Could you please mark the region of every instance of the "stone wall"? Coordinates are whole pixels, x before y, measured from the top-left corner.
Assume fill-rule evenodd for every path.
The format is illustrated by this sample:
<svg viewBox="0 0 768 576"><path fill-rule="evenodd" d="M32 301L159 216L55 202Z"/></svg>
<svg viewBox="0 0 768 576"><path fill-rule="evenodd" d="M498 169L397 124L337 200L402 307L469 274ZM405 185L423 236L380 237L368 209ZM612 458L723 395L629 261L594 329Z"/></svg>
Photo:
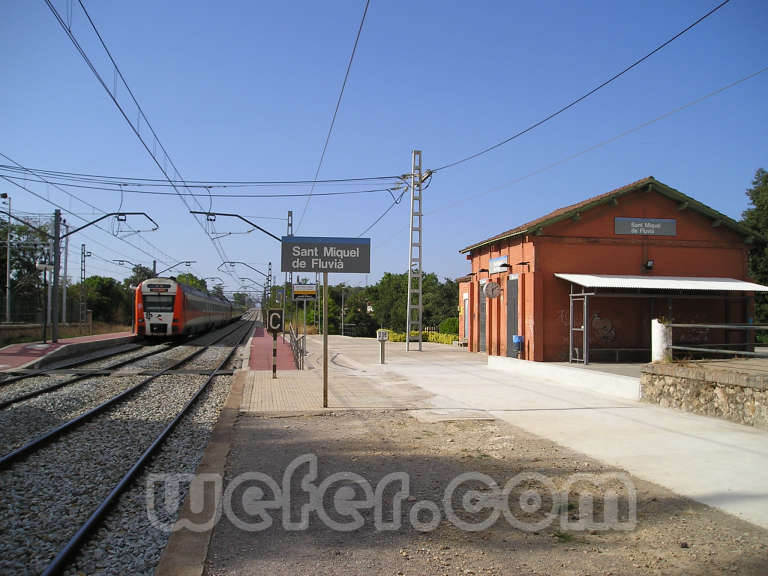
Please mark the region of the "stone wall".
<svg viewBox="0 0 768 576"><path fill-rule="evenodd" d="M653 363L643 368L641 379L641 398L646 401L699 414L717 417L752 426L768 429L768 362L761 360L711 360L677 363Z"/></svg>

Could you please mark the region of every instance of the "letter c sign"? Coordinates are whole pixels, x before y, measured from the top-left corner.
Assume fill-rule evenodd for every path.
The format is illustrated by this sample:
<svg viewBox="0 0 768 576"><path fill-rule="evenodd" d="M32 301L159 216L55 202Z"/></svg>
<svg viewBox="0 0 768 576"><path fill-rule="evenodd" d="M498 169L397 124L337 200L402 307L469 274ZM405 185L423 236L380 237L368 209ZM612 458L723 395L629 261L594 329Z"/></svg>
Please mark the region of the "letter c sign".
<svg viewBox="0 0 768 576"><path fill-rule="evenodd" d="M267 316L267 330L274 333L283 331L283 313L282 309L269 309Z"/></svg>

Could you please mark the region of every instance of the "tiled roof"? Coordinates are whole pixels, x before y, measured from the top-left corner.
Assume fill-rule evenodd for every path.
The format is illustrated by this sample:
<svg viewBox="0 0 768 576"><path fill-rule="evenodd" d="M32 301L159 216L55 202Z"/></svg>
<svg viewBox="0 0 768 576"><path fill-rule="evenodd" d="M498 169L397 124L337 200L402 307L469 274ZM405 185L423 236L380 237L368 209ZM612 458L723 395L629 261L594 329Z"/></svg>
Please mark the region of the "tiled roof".
<svg viewBox="0 0 768 576"><path fill-rule="evenodd" d="M686 204L688 208L704 214L715 220L720 220L722 224L746 236L755 236L754 232L727 216L662 183L650 176L616 189L556 210L548 214L500 234L464 248L458 252L466 253L483 246L502 240L525 234L535 233L547 226L571 217L577 213L583 212L609 202L613 199L644 188L652 189L672 199Z"/></svg>

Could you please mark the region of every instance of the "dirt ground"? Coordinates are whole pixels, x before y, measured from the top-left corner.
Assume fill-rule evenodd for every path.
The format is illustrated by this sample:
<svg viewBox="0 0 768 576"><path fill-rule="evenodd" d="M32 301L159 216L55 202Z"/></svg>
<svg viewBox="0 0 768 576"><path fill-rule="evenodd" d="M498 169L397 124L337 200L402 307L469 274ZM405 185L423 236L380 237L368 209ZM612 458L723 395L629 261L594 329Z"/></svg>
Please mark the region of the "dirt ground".
<svg viewBox="0 0 768 576"><path fill-rule="evenodd" d="M279 510L271 510L272 525L265 530L249 531L236 526L225 516L216 527L208 554L206 573L211 576L235 575L384 574L398 575L515 574L597 575L650 574L768 574L768 531L635 478L628 481L618 471L502 422L486 420L462 420L424 423L401 411L350 411L324 414L300 414L277 416L240 415L225 485L245 472L261 472L281 483L285 469L298 455L315 454L317 461L316 487L335 472L356 473L375 489L382 477L393 472L405 472L410 480L409 497L403 497L401 513L392 512L399 484L392 484L383 492L382 521L402 520L398 529L377 530L373 507L360 510L362 527L346 532L330 529L316 511L311 512L306 530L286 530ZM556 495L579 474L620 474L603 485L618 494L616 519L621 527L631 527L630 493L636 493L636 523L631 530L614 530L589 523L577 530L562 527L561 521L605 521L610 511L603 508L605 489L597 490L586 480L576 481L559 501ZM467 512L476 502L500 503L499 496L477 479L461 483L446 508L443 499L450 481L466 471L485 474L502 488L512 479L505 503L513 521L503 514L486 529L480 523L494 512L491 506ZM272 497L268 485L251 480L232 492L233 510L238 518L253 522L260 518L254 502ZM337 480L321 499L330 518L343 524L353 518L332 511L343 511L344 485L361 499L366 495L354 479ZM290 520L299 523L301 507L310 501L300 482L311 469L305 462L297 470L290 483ZM579 505L579 495L593 494L595 513L587 515ZM438 523L417 530L412 519L428 524L437 510ZM483 529L466 532L454 524L465 522ZM548 486L540 476L519 477L520 473L540 473L554 483ZM543 511L555 511L558 517L549 523ZM446 516L447 508L455 510L456 522Z"/></svg>

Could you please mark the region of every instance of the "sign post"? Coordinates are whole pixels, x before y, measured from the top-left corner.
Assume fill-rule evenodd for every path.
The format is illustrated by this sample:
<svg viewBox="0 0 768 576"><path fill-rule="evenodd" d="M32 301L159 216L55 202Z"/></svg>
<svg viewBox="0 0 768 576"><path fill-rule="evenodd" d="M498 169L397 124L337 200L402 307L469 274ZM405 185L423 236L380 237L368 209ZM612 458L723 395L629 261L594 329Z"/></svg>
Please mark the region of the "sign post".
<svg viewBox="0 0 768 576"><path fill-rule="evenodd" d="M272 378L275 379L277 378L276 372L277 368L277 334L283 330L283 309L269 309L267 316L267 330L271 333L273 338L272 371Z"/></svg>
<svg viewBox="0 0 768 576"><path fill-rule="evenodd" d="M377 339L380 344L380 364L385 364L385 346L388 339L388 331L381 329L377 331Z"/></svg>
<svg viewBox="0 0 768 576"><path fill-rule="evenodd" d="M370 238L309 237L285 236L282 238L281 257L281 272L323 272L323 312L322 316L323 348L323 407L328 408L328 271L342 273L359 273L366 274L370 272Z"/></svg>
<svg viewBox="0 0 768 576"><path fill-rule="evenodd" d="M317 284L294 284L292 288L293 302L303 302L303 310L304 338L301 350L301 369L303 369L304 359L306 352L307 335L306 316L307 301L315 301L317 298Z"/></svg>

